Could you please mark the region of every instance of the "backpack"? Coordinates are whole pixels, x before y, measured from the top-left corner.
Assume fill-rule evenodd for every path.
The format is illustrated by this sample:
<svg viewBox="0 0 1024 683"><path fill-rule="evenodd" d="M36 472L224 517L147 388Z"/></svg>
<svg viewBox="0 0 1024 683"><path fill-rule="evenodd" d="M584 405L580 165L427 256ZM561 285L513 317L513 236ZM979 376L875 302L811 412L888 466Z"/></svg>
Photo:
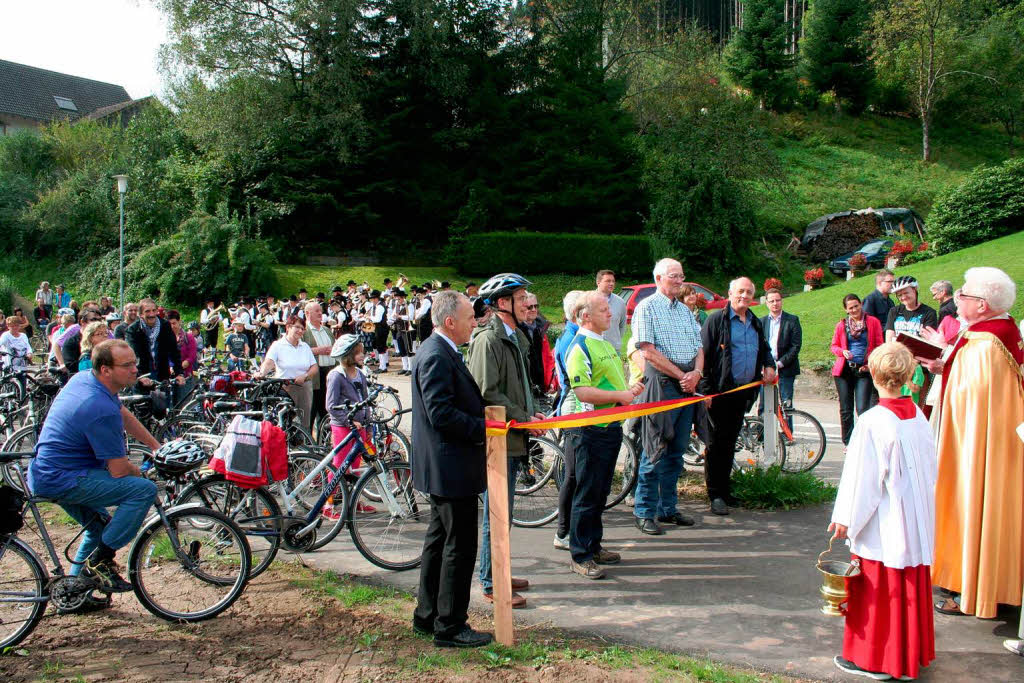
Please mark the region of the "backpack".
<svg viewBox="0 0 1024 683"><path fill-rule="evenodd" d="M254 488L286 479L288 474L287 438L285 432L272 422L267 421L259 422L236 414L210 462L211 469L224 475L225 479L246 488Z"/></svg>

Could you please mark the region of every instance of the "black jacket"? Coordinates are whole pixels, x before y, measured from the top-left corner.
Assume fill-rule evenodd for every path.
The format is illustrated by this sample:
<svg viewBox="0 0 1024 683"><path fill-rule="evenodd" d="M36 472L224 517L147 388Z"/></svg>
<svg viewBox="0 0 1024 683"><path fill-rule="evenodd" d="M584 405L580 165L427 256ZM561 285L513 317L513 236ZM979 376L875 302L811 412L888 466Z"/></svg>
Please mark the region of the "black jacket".
<svg viewBox="0 0 1024 683"><path fill-rule="evenodd" d="M61 349L61 353L64 361L64 364L69 376L75 374L79 371L79 363L81 356L82 329L64 339Z"/></svg>
<svg viewBox="0 0 1024 683"><path fill-rule="evenodd" d="M546 384L544 377L543 354L543 338L549 326L548 322L543 316L538 315L534 329L529 329L523 322L518 325L519 329L525 334L530 342L530 349L527 368L531 383L536 390L535 393L542 392Z"/></svg>
<svg viewBox="0 0 1024 683"><path fill-rule="evenodd" d="M449 497L466 497L478 495L486 489L486 459L484 411L484 401L479 389L460 355L436 332L423 342L415 358L412 374L412 450L410 457L414 488L428 494Z"/></svg>
<svg viewBox="0 0 1024 683"><path fill-rule="evenodd" d="M140 376L148 374L150 378L156 381L162 381L182 373L181 357L173 330L167 320L161 320L157 341L156 368L153 368L148 336L142 326L146 323L140 318L127 327L125 334L125 340L132 348L138 359L138 372ZM174 374L170 370L172 365L174 369Z"/></svg>
<svg viewBox="0 0 1024 683"><path fill-rule="evenodd" d="M778 341L778 348L779 356L776 360L782 363L782 368L779 369L778 374L785 377L794 377L800 374L799 355L802 344L802 329L798 317L784 311L781 314L781 323ZM764 335L770 346L770 315L765 315L761 320Z"/></svg>
<svg viewBox="0 0 1024 683"><path fill-rule="evenodd" d="M731 341L730 319L731 305L727 304L725 308L719 310L708 317L701 330L701 334L704 353L704 375L699 385L701 393L710 395L731 389L737 386L732 376ZM748 310L756 336L759 341L758 357L755 363L755 380L760 379L760 372L765 367L775 368L774 360L764 334L760 319Z"/></svg>

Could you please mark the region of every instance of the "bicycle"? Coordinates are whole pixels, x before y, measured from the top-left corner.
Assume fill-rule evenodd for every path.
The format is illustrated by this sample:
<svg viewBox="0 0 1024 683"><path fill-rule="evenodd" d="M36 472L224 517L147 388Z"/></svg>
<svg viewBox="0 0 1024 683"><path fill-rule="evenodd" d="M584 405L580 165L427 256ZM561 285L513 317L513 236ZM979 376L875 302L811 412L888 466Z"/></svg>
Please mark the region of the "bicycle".
<svg viewBox="0 0 1024 683"><path fill-rule="evenodd" d="M353 427L348 436L326 454L308 451L289 453L289 480L275 483L277 497L266 487L242 488L218 474L207 476L184 489L179 496L179 502L195 498L222 511L236 522L248 536L261 540L256 544L253 575L266 570L281 546L292 552L310 552L326 546L347 524L353 542L360 554L374 565L391 570L407 570L419 566L429 515L429 503L424 495L413 488L410 468L407 462L382 458L369 451ZM377 396L373 392L363 402L334 406L348 413L347 423L352 427L352 416L372 403ZM366 460L366 467L349 492L348 483L353 461L360 455ZM333 458L351 445L355 445L338 468L333 465ZM339 511L337 518L330 519L322 513L329 500L333 501L333 509Z"/></svg>
<svg viewBox="0 0 1024 683"><path fill-rule="evenodd" d="M214 617L230 607L239 597L247 584L250 565L249 547L245 535L237 525L219 512L194 505L164 506L158 499L154 505L156 514L144 523L129 549L127 566L133 590L140 603L155 616L173 622L196 622ZM52 600L62 611L79 609L98 587L89 577L67 575L39 508L41 502L58 502L39 496L17 496L21 499L18 529L22 528L26 515L30 512L52 567L50 571L32 546L15 532L0 535L0 650L17 645L32 632L44 615L47 603ZM13 467L24 490L24 474L20 466L24 452L0 453L0 463ZM68 551L77 538L70 541L64 551L65 559L71 561Z"/></svg>
<svg viewBox="0 0 1024 683"><path fill-rule="evenodd" d="M826 444L825 432L818 420L805 411L794 409L791 404L785 405L780 399L777 385L770 388L775 393L776 453L772 458L764 452L764 437L765 421L761 415L746 415L737 440L734 470L779 466L784 472L795 473L810 471L820 462L824 455Z"/></svg>

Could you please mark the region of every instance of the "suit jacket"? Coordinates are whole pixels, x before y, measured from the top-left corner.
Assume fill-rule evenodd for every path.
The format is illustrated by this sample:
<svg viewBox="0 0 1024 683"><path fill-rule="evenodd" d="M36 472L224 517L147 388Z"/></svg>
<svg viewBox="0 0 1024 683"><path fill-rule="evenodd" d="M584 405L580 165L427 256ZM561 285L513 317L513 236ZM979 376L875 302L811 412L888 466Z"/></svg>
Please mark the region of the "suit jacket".
<svg viewBox="0 0 1024 683"><path fill-rule="evenodd" d="M438 332L423 342L415 358L412 371L412 450L410 457L414 488L428 494L449 497L465 497L478 495L486 489L486 459L484 411L484 400L476 383L465 366L462 358Z"/></svg>
<svg viewBox="0 0 1024 683"><path fill-rule="evenodd" d="M153 366L148 337L143 327L146 323L140 318L127 327L125 334L125 341L131 346L139 361L138 372L140 376L147 374L155 381L161 381L177 375L182 374L181 357L174 333L169 323L165 320L160 321L160 329L157 340L156 367ZM173 365L174 372L172 376L171 369Z"/></svg>
<svg viewBox="0 0 1024 683"><path fill-rule="evenodd" d="M779 357L775 359L783 364L778 371L779 376L788 377L794 377L800 374L799 355L802 344L802 330L798 316L782 311L781 316L781 322L778 340L778 351ZM761 317L761 322L766 341L771 345L770 315Z"/></svg>

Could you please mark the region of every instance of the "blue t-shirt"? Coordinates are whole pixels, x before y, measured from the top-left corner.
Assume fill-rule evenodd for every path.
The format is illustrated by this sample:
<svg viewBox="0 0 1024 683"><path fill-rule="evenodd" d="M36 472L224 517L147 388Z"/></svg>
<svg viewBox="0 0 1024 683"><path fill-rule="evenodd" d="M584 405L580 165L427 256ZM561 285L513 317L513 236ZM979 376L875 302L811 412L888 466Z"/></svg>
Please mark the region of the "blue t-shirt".
<svg viewBox="0 0 1024 683"><path fill-rule="evenodd" d="M123 420L119 398L101 384L91 370L74 375L56 397L45 420L28 473L28 484L34 494L49 497L58 497L75 486L79 478L92 469L105 468L107 460L126 456Z"/></svg>

